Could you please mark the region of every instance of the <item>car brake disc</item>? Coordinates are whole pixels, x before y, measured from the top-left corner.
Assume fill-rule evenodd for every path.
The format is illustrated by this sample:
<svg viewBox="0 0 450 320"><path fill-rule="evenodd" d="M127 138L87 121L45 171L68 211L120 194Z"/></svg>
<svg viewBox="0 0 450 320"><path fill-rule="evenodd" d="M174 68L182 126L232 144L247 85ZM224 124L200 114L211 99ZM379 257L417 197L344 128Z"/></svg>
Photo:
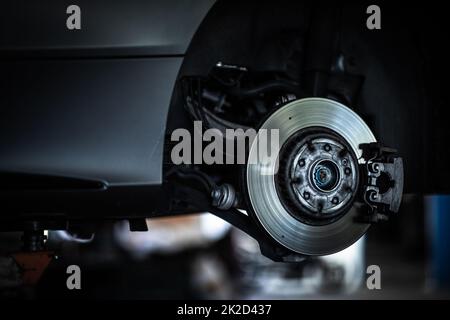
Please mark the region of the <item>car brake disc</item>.
<svg viewBox="0 0 450 320"><path fill-rule="evenodd" d="M254 215L268 234L283 246L295 252L306 255L322 255L334 253L347 247L360 238L368 230L369 222L356 222L357 213L355 199L363 180L359 167L363 162L361 145L377 142L374 135L364 121L352 110L336 101L320 98L307 98L290 102L273 113L259 128L268 130L279 129L279 153L269 161L261 161L258 157L257 138L252 142L248 157L256 161L248 161L246 171L246 185L249 199Z"/></svg>

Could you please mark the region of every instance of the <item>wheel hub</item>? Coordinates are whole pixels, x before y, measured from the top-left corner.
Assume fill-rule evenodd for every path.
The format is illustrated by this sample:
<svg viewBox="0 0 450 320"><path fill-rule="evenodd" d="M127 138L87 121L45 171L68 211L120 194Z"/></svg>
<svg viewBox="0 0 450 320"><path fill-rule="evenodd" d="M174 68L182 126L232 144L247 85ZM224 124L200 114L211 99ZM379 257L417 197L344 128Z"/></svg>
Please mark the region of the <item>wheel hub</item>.
<svg viewBox="0 0 450 320"><path fill-rule="evenodd" d="M279 171L275 178L278 194L284 206L291 215L303 222L316 225L329 223L340 217L353 199L357 190L358 180L358 168L356 156L345 141L335 133L328 129L316 127L298 131L286 142L280 151L279 157L280 165Z"/></svg>

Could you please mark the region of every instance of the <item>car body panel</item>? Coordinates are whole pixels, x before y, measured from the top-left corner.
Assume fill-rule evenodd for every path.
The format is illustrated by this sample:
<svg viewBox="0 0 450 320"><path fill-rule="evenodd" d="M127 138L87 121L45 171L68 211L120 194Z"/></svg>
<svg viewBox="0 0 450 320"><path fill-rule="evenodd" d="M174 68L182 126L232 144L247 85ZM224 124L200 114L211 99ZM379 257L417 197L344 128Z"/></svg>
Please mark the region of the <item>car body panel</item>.
<svg viewBox="0 0 450 320"><path fill-rule="evenodd" d="M0 172L13 172L101 181L108 185L158 185L162 183L163 150L166 121L173 90L184 55L195 32L214 2L210 0L166 1L144 1L134 0L125 2L93 1L80 1L76 3L81 9L81 30L67 30L66 25L68 3L59 1L12 1L2 6L0 47Z"/></svg>
<svg viewBox="0 0 450 320"><path fill-rule="evenodd" d="M66 19L71 15L66 13L67 7L72 3L64 1L52 0L37 1L15 0L2 4L2 9L0 15L0 50L13 52L22 51L34 52L43 51L52 55L72 55L81 50L83 54L94 55L113 55L128 56L136 54L143 55L173 55L185 53L192 37L215 0L186 0L146 1L138 0L120 1L90 0L80 0L75 3L81 10L81 30L68 30L66 26Z"/></svg>
<svg viewBox="0 0 450 320"><path fill-rule="evenodd" d="M166 119L174 84L182 58L145 58L139 59L73 60L19 61L0 64L3 74L0 89L1 114L0 119L0 171L52 175L103 181L108 184L160 184L162 179L162 159Z"/></svg>

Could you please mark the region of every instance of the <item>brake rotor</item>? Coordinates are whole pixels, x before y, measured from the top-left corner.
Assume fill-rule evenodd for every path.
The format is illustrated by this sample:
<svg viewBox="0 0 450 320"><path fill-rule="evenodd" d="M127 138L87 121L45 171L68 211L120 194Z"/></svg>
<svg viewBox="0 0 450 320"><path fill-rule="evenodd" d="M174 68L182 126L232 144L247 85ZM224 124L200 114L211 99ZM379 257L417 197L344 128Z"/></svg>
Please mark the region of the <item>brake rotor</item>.
<svg viewBox="0 0 450 320"><path fill-rule="evenodd" d="M258 139L254 140L250 149L246 175L246 182L250 203L257 219L270 236L286 248L305 255L324 255L334 253L344 249L356 241L367 231L369 224L355 222L356 209L354 205L354 198L358 190L359 177L358 166L361 156L359 144L377 142L370 129L358 115L346 106L332 100L320 98L307 98L290 102L273 113L260 128L268 131L278 128L280 151L277 157L261 160L258 156Z"/></svg>

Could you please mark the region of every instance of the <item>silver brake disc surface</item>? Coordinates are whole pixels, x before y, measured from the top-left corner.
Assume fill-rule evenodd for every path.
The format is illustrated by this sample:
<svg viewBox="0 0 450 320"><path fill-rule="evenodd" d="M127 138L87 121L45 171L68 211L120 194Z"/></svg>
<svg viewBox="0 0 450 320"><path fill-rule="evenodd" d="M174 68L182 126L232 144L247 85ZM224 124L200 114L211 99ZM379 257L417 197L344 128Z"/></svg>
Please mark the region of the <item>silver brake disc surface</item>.
<svg viewBox="0 0 450 320"><path fill-rule="evenodd" d="M357 223L353 221L356 211L354 207L340 219L329 224L317 226L303 223L296 219L285 209L278 196L275 183L275 176L277 168L277 162L274 157L273 161L265 162L257 161L248 161L246 175L248 192L250 201L257 218L265 229L277 242L291 250L306 255L324 255L337 252L347 247L356 241L367 231L369 224ZM294 134L300 130L311 127L322 127L330 129L342 136L348 143L359 159L362 151L357 147L363 143L377 142L370 129L358 115L346 106L332 100L320 98L307 98L291 102L274 112L264 123L260 129L278 129L280 147ZM257 140L255 139L250 148L249 159L258 159Z"/></svg>

